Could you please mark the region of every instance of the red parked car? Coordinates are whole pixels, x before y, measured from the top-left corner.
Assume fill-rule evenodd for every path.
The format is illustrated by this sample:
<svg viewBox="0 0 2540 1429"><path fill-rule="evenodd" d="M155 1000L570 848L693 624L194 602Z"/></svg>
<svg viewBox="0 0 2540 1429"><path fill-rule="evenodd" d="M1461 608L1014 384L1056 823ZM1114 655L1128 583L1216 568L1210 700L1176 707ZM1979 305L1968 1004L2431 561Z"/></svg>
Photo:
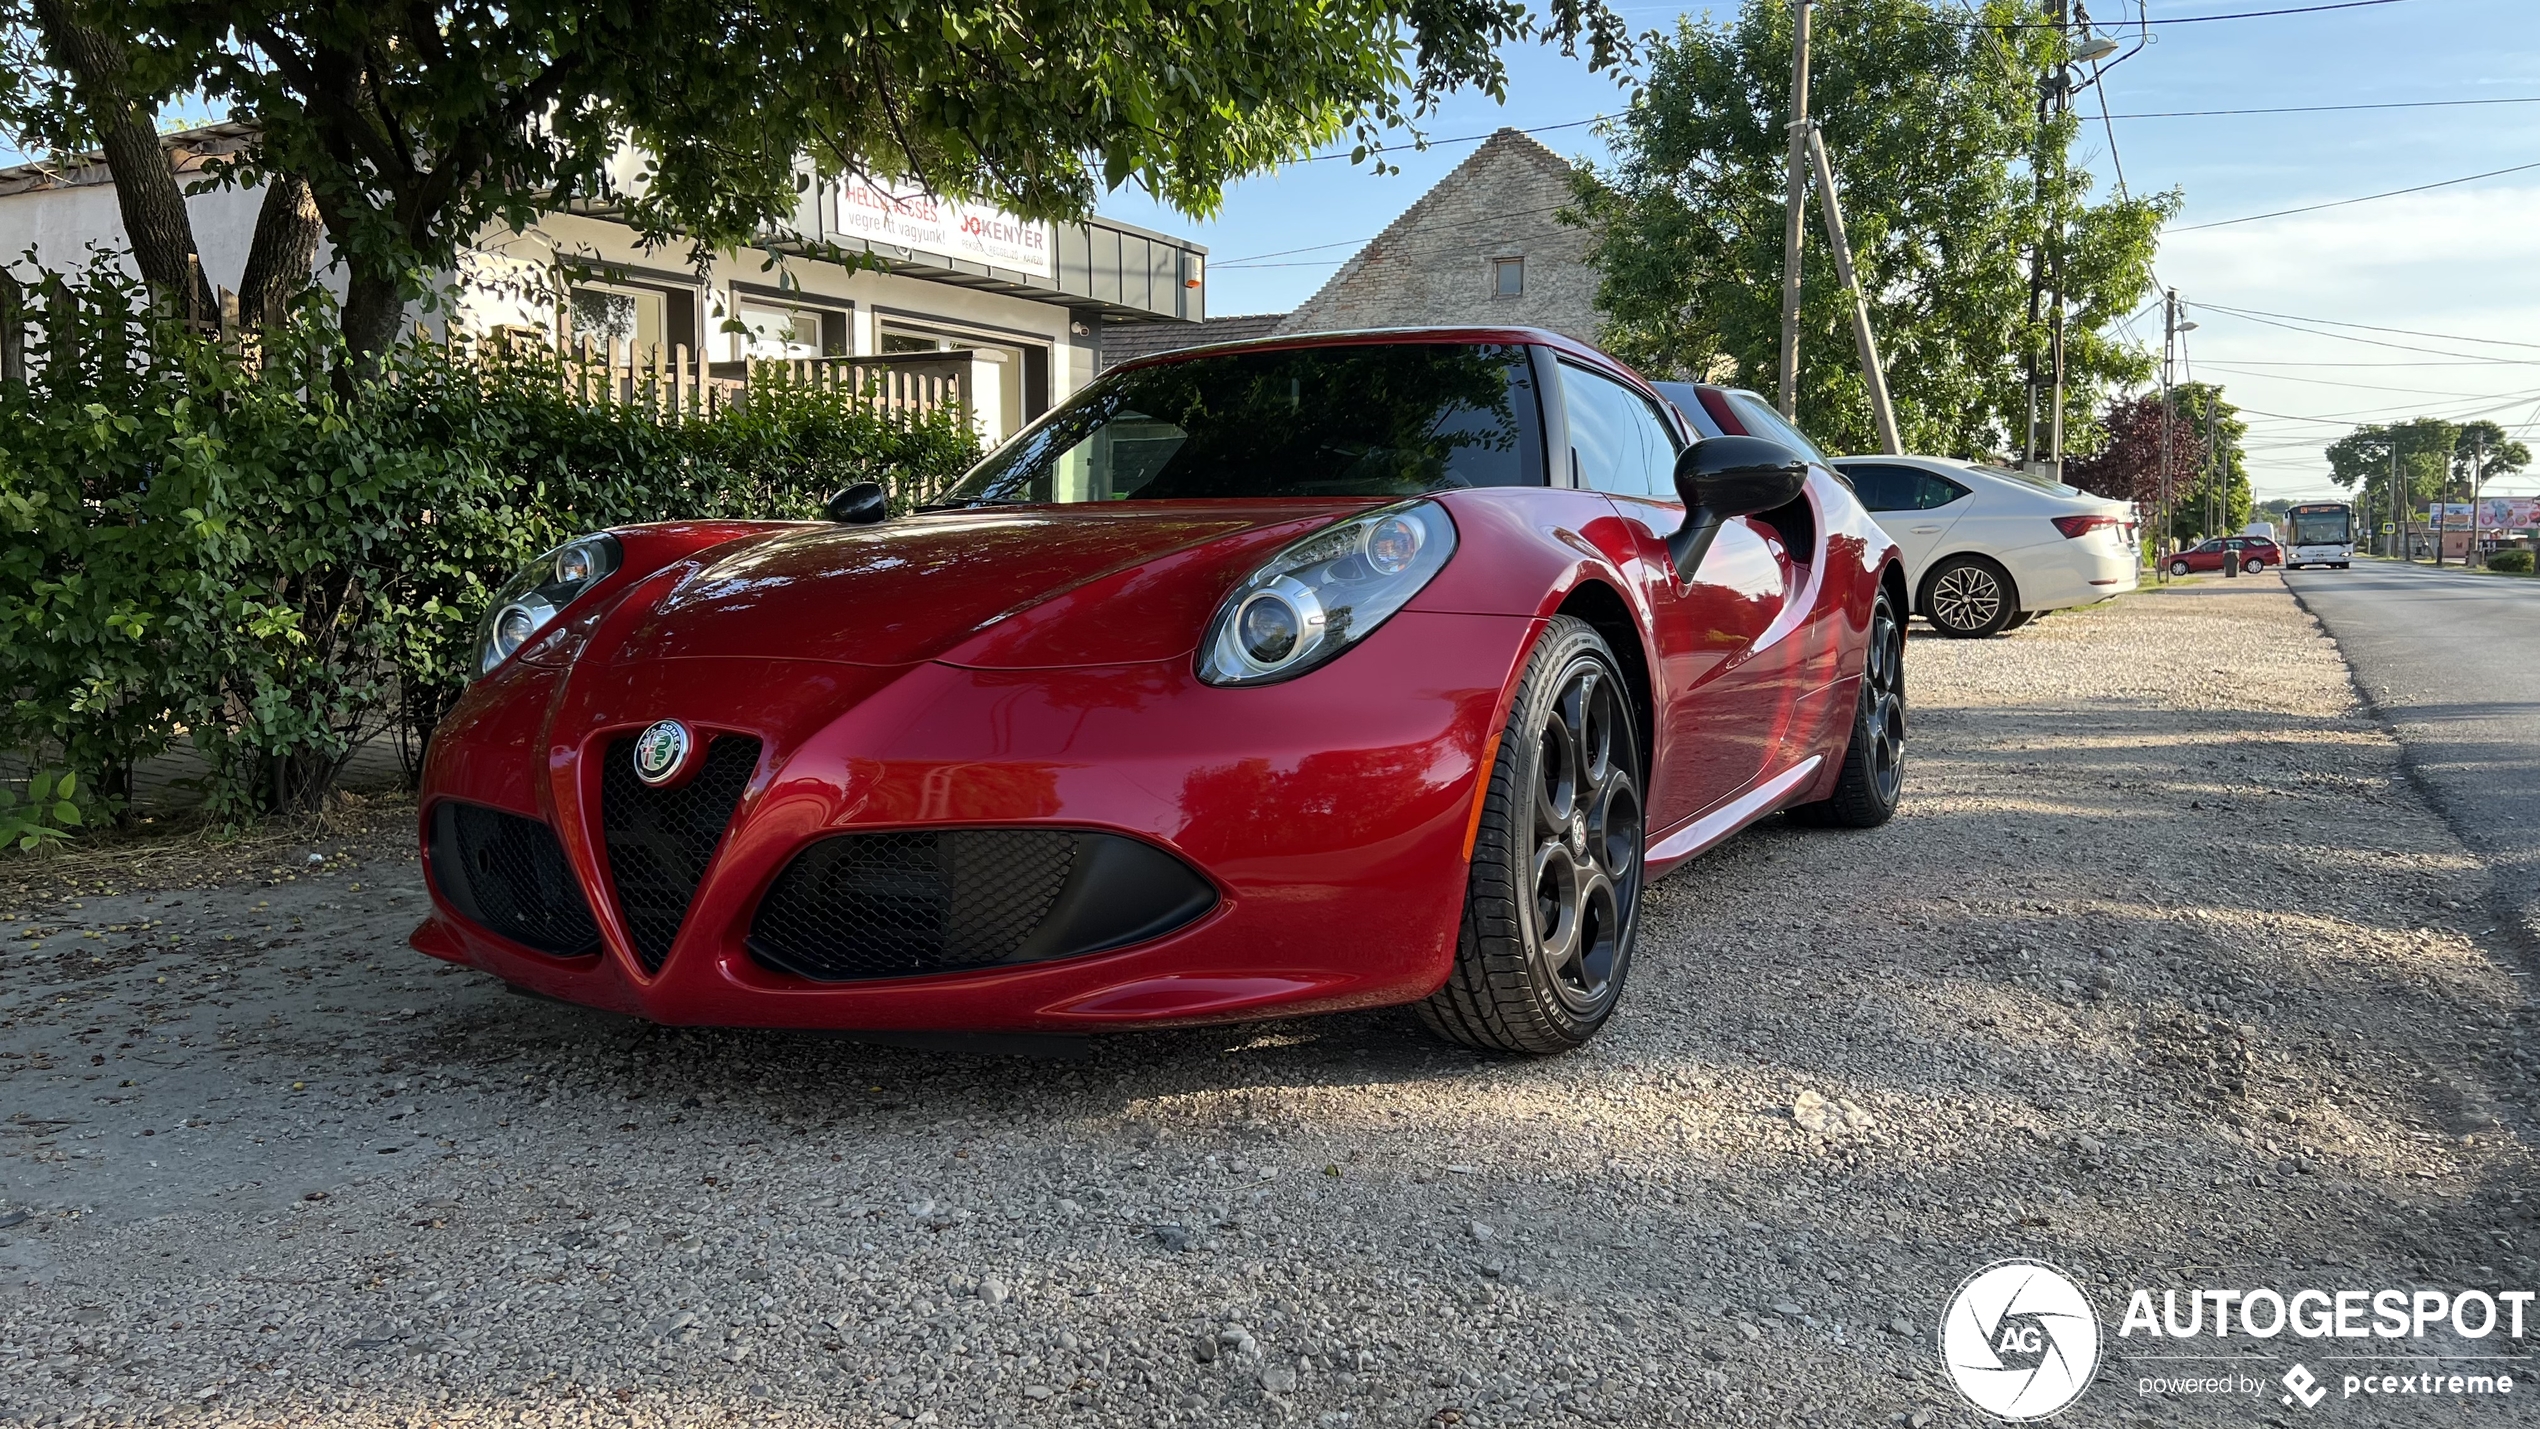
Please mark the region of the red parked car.
<svg viewBox="0 0 2540 1429"><path fill-rule="evenodd" d="M1592 349L1534 330L1430 330L1272 340L1171 354L1110 372L984 460L937 507L886 519L879 486L841 492L829 521L636 525L580 538L503 588L484 624L478 677L431 742L420 826L434 907L413 944L539 993L674 1024L1077 1033L1415 1003L1440 1034L1475 1046L1541 1054L1580 1044L1607 1019L1625 982L1646 881L1777 809L1823 824L1871 826L1893 812L1902 775L1904 588L1893 549L1838 479L1779 444L1748 436L1696 439L1645 381Z"/></svg>
<svg viewBox="0 0 2540 1429"><path fill-rule="evenodd" d="M2242 572L2255 573L2271 568L2281 569L2285 563L2282 548L2269 537L2250 535L2210 539L2194 547L2178 552L2169 558L2171 574L2183 576L2195 572L2217 572L2223 570L2226 552L2237 550L2241 553Z"/></svg>

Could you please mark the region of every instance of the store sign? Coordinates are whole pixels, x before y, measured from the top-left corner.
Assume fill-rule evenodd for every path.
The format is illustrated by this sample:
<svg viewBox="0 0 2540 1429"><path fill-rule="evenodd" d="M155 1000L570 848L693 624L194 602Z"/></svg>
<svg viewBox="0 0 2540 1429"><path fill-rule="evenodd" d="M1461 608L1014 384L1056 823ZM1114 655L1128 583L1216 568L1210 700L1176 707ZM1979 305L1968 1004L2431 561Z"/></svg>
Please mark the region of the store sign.
<svg viewBox="0 0 2540 1429"><path fill-rule="evenodd" d="M1054 276L1049 225L1021 220L1001 211L933 196L920 189L901 194L864 178L846 177L838 185L838 228L843 236L930 252L1045 277Z"/></svg>

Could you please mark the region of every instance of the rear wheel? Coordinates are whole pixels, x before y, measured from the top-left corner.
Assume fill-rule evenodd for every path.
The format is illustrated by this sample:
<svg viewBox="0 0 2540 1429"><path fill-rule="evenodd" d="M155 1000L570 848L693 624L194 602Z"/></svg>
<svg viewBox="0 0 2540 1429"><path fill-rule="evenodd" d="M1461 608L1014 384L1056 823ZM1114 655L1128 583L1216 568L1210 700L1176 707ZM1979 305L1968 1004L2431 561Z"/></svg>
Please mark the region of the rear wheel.
<svg viewBox="0 0 2540 1429"><path fill-rule="evenodd" d="M1997 564L1979 557L1960 556L1941 564L1926 581L1923 612L1937 631L1953 638L1983 638L1999 633L2018 610L2009 577Z"/></svg>
<svg viewBox="0 0 2540 1429"><path fill-rule="evenodd" d="M1902 623L1884 592L1874 610L1854 724L1835 791L1829 799L1793 807L1787 812L1794 822L1821 827L1872 828L1889 820L1900 802L1905 729L1904 634Z"/></svg>
<svg viewBox="0 0 2540 1429"><path fill-rule="evenodd" d="M2243 562L2242 573L2252 575L2262 573L2266 568L2266 562L2261 559L2254 559Z"/></svg>
<svg viewBox="0 0 2540 1429"><path fill-rule="evenodd" d="M1439 1036L1479 1049L1528 1054L1562 1053L1587 1041L1610 1016L1626 979L1636 927L1644 832L1640 755L1628 696L1609 646L1585 621L1560 616L1535 650L1500 740L1479 820L1455 962L1444 985L1417 1009L1424 1023Z"/></svg>

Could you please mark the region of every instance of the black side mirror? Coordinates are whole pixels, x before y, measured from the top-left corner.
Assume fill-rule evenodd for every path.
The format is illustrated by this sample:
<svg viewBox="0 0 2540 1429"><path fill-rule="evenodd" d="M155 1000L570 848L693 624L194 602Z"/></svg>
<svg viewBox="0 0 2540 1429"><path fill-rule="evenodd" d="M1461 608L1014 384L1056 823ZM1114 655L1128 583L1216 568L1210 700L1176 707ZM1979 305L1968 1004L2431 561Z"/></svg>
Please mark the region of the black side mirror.
<svg viewBox="0 0 2540 1429"><path fill-rule="evenodd" d="M1799 498L1809 470L1807 459L1777 442L1750 436L1722 436L1697 441L1680 456L1673 477L1687 512L1683 526L1667 538L1667 546L1679 578L1690 580L1723 524L1728 518L1772 510Z"/></svg>
<svg viewBox="0 0 2540 1429"><path fill-rule="evenodd" d="M825 509L829 521L845 524L872 524L884 520L888 513L887 493L881 484L873 482L860 482L844 488L828 499Z"/></svg>

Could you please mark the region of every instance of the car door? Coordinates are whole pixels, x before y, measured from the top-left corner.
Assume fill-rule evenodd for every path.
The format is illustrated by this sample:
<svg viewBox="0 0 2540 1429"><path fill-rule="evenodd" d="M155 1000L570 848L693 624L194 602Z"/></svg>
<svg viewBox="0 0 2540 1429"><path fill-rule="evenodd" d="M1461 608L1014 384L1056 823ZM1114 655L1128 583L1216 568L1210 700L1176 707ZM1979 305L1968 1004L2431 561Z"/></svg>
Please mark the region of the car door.
<svg viewBox="0 0 2540 1429"><path fill-rule="evenodd" d="M1792 684L1779 668L1785 647L1756 656L1755 646L1794 591L1798 570L1779 540L1743 517L1728 521L1690 582L1677 578L1663 540L1685 517L1672 480L1679 445L1672 426L1649 400L1621 380L1565 360L1559 365L1574 481L1609 497L1638 555L1629 565L1653 618L1658 766L1653 772L1649 826L1654 835L1732 797L1755 780L1772 752L1776 702L1792 699Z"/></svg>
<svg viewBox="0 0 2540 1429"><path fill-rule="evenodd" d="M1923 468L1900 463L1846 462L1842 469L1866 509L1896 545L1904 563L1909 589L1919 589L1920 579L1961 517L1973 507L1969 488Z"/></svg>

